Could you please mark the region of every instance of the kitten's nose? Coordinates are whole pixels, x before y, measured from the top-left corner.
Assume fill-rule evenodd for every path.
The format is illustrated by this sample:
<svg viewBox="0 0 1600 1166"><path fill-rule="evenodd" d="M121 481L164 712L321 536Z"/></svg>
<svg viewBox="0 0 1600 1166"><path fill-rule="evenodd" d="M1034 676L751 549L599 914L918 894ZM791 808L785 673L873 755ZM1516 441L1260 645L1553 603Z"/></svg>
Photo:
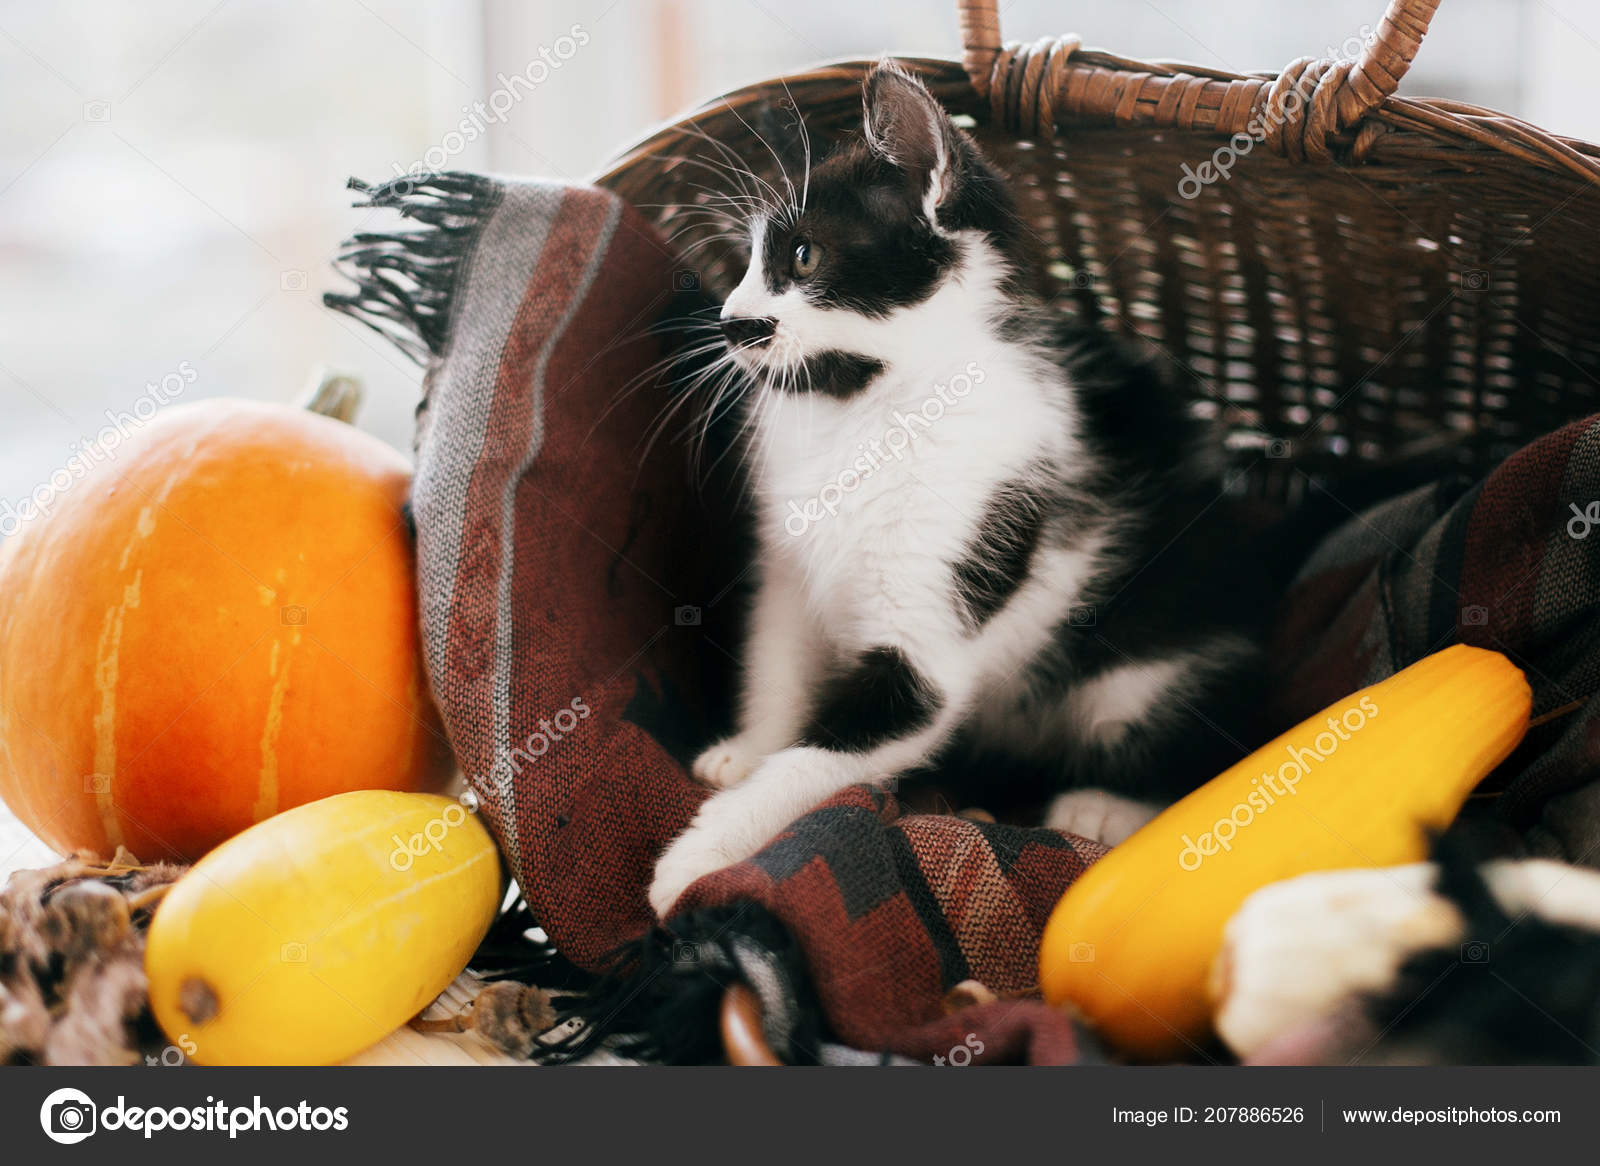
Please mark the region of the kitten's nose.
<svg viewBox="0 0 1600 1166"><path fill-rule="evenodd" d="M775 332L776 320L770 317L754 317L732 316L721 319L720 324L722 332L729 344L734 347L763 347L771 341Z"/></svg>

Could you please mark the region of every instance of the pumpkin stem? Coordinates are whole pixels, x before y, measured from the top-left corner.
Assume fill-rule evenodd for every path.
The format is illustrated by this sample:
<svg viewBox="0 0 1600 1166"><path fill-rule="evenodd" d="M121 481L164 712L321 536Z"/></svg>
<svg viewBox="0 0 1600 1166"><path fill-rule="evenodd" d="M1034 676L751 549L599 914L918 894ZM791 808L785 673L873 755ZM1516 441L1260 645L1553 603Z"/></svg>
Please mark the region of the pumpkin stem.
<svg viewBox="0 0 1600 1166"><path fill-rule="evenodd" d="M318 414L346 422L352 422L361 405L364 388L361 379L356 374L319 366L313 373L307 385L295 402L297 406Z"/></svg>

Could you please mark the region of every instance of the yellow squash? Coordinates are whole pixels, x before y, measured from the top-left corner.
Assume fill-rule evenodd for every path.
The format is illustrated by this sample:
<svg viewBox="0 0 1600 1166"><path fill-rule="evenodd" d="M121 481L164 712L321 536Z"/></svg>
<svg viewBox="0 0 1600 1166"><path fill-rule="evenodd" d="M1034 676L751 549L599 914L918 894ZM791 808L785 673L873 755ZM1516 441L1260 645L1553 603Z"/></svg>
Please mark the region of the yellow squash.
<svg viewBox="0 0 1600 1166"><path fill-rule="evenodd" d="M174 886L160 905L149 929L146 960L152 1011L170 1039L202 1064L324 1064L338 1061L380 1040L431 1002L464 967L496 914L502 884L495 846L479 820L454 799L434 795L358 790L301 806L258 823L208 854Z"/></svg>
<svg viewBox="0 0 1600 1166"><path fill-rule="evenodd" d="M1517 746L1527 728L1532 694L1522 672L1499 653L1457 644L1329 707L1256 752L1165 811L1114 850L1071 886L1049 919L1041 944L1040 984L1047 1002L1075 1007L1120 1050L1141 1060L1179 1057L1207 1037L1211 1009L1205 984L1227 920L1251 892L1269 883L1317 870L1407 863L1426 856L1428 832L1448 825L1474 787Z"/></svg>

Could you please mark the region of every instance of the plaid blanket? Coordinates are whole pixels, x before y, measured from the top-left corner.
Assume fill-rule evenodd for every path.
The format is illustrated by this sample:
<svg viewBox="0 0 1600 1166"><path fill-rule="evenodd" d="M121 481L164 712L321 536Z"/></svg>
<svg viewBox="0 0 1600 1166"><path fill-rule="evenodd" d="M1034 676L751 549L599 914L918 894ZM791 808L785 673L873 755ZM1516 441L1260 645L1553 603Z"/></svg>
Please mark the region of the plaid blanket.
<svg viewBox="0 0 1600 1166"><path fill-rule="evenodd" d="M1600 530L1600 451L1600 417L1574 421L1519 451L1479 480L1453 473L1346 518L1311 554L1283 603L1272 658L1282 662L1282 715L1295 721L1454 642L1502 651L1525 671L1532 687L1534 728L1469 805L1472 816L1500 829L1500 849L1600 866L1600 827L1592 788L1600 772L1600 642Z"/></svg>
<svg viewBox="0 0 1600 1166"><path fill-rule="evenodd" d="M646 1032L644 1052L685 1061L715 1056L715 1004L727 980L748 982L763 1000L768 1043L788 1060L837 1060L843 1045L951 1063L1079 1060L1083 1049L1067 1018L1023 997L1034 984L1039 931L1062 891L1104 851L1096 843L1057 832L905 811L891 792L855 786L810 811L752 859L701 879L660 926L644 900L654 861L707 794L685 775L695 751L726 727L748 545L731 490L695 489L680 447L648 438L671 405L649 375L662 350L650 328L689 281L652 227L610 193L596 189L445 173L361 189L369 206L394 208L419 228L353 236L340 263L357 288L326 301L381 331L426 366L413 499L427 668L451 743L535 917L568 961L607 976L585 999L589 1041L614 1030ZM1530 447L1476 488L1449 482L1414 491L1357 518L1320 544L1294 585L1274 657L1285 662L1281 717L1301 717L1457 638L1506 651L1530 673L1538 712L1587 703L1536 732L1511 764L1493 814L1549 851L1577 844L1541 815L1592 780L1600 749L1595 723L1595 540L1567 536L1568 505L1600 498L1595 424L1583 422ZM972 979L1001 998L951 1014L946 997Z"/></svg>

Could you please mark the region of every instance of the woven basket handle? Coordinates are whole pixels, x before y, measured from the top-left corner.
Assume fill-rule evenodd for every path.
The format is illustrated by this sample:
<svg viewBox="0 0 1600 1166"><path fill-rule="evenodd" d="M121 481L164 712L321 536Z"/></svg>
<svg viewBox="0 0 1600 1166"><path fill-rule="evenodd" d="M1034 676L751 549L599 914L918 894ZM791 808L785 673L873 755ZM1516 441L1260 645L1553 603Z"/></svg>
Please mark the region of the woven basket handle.
<svg viewBox="0 0 1600 1166"><path fill-rule="evenodd" d="M1029 46L1006 46L1001 40L997 0L958 0L964 67L979 96L991 100L997 111L1020 97L1028 108L1008 108L1011 120L1023 125L1048 121L1038 113L1070 104L1077 115L1127 117L1131 94L1121 87L1088 86L1068 104L1057 99L1065 87L1065 58L1080 45L1075 39ZM1341 67L1336 92L1329 94L1328 113L1336 115L1337 128L1352 124L1393 94L1412 63L1441 0L1391 0L1379 26L1354 63ZM1015 83L1008 76L1014 64L1057 57L1045 78L1031 77ZM1228 110L1213 128L1232 133L1238 128ZM1293 66L1299 74L1312 61L1304 57ZM996 92L997 85L1011 89L1007 96ZM1174 102L1175 108L1187 104L1194 113L1194 103Z"/></svg>

